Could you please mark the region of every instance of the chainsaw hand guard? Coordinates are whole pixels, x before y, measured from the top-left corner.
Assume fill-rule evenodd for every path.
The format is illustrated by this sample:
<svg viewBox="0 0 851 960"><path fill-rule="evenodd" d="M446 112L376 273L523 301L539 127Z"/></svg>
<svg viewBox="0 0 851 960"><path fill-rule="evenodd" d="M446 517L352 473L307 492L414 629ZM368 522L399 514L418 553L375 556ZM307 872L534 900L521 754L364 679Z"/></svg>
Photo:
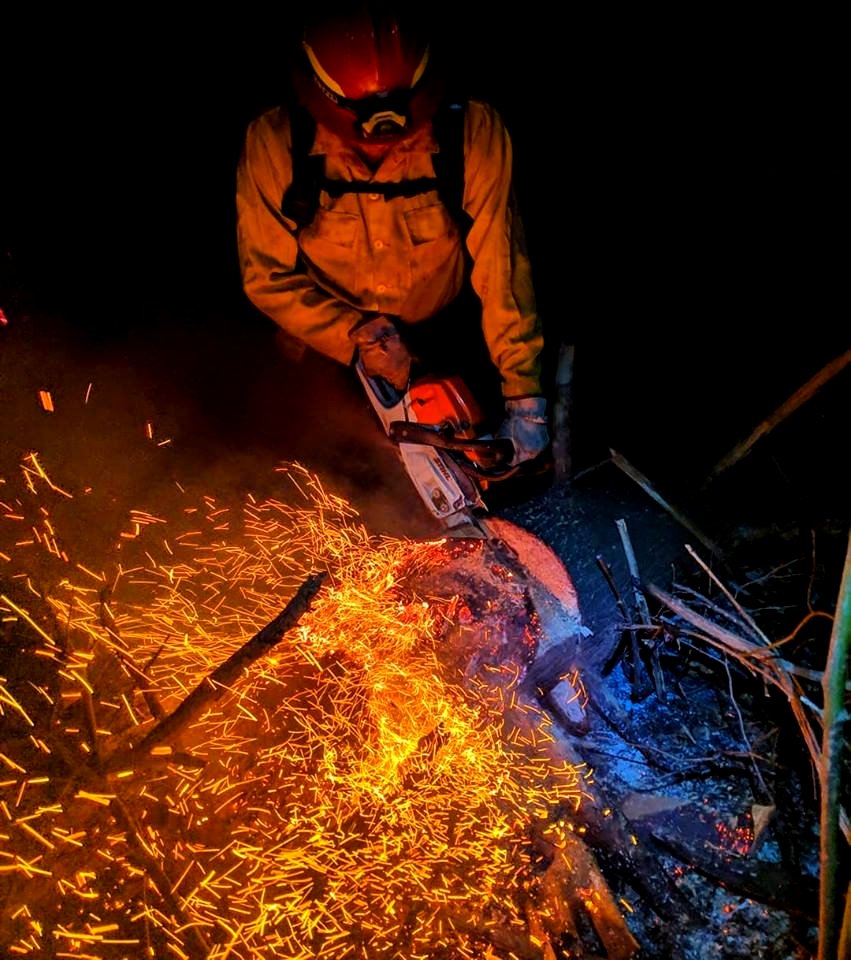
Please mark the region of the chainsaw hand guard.
<svg viewBox="0 0 851 960"><path fill-rule="evenodd" d="M477 439L466 439L455 436L451 431L438 426L401 421L394 421L389 425L388 436L395 443L418 443L463 454L473 468L480 468L484 472L505 468L514 457L514 447L510 440L499 438Z"/></svg>

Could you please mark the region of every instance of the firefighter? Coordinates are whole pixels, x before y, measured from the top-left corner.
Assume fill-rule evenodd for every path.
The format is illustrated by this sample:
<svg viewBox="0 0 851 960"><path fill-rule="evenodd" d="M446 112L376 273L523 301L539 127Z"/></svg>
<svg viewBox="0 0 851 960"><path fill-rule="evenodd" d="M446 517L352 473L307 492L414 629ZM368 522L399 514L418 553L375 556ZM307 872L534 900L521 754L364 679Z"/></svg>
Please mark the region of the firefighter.
<svg viewBox="0 0 851 960"><path fill-rule="evenodd" d="M512 192L512 144L502 121L491 105L476 101L451 103L422 24L403 5L396 11L368 3L306 24L292 74L293 100L265 113L249 125L238 171L237 196L239 254L245 292L254 305L301 342L346 365L359 359L366 373L405 391L414 370L442 368L497 383L499 435L514 441L514 464L537 457L548 447L547 406L541 384L542 335L521 224Z"/></svg>

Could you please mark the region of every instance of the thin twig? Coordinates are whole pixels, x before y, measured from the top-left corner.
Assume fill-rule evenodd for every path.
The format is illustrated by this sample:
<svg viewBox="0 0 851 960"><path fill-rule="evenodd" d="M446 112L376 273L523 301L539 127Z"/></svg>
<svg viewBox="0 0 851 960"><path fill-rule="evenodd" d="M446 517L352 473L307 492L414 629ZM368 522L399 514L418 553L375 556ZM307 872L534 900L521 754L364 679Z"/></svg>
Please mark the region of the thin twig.
<svg viewBox="0 0 851 960"><path fill-rule="evenodd" d="M692 599L697 601L713 613L732 623L736 627L742 628L744 630L748 630L748 625L735 614L710 600L698 591L688 586L674 582L671 588L679 593L689 594Z"/></svg>
<svg viewBox="0 0 851 960"><path fill-rule="evenodd" d="M602 467L612 462L611 457L608 457L576 473L572 478L574 483L578 480L596 471Z"/></svg>
<svg viewBox="0 0 851 960"><path fill-rule="evenodd" d="M713 571L708 566L690 545L686 543L685 548L688 552L701 568L719 588L733 605L745 622L759 639L768 645L769 641L753 619L738 602L727 587Z"/></svg>
<svg viewBox="0 0 851 960"><path fill-rule="evenodd" d="M723 664L727 675L728 683L728 690L731 702L737 716L740 732L748 753L754 773L763 791L765 797L769 799L771 803L774 803L772 796L754 758L752 745L747 734L742 714L735 697L731 672L729 668L729 664L726 657L723 657Z"/></svg>
<svg viewBox="0 0 851 960"><path fill-rule="evenodd" d="M829 614L823 611L813 611L811 610L793 629L789 634L784 637L769 644L768 649L778 648L794 639L804 626L812 619L823 618L832 622L834 618ZM819 670L819 678L824 675Z"/></svg>
<svg viewBox="0 0 851 960"><path fill-rule="evenodd" d="M597 554L595 559L597 564L603 575L612 593L621 616L625 625L631 624L631 620L626 607L621 597L610 568L602 556L603 555Z"/></svg>
<svg viewBox="0 0 851 960"><path fill-rule="evenodd" d="M736 594L746 593L753 587L759 585L772 578L777 576L779 572L785 568L790 567L800 562L800 558L796 558L778 565L759 577L747 580L736 592ZM791 576L785 579L791 579Z"/></svg>

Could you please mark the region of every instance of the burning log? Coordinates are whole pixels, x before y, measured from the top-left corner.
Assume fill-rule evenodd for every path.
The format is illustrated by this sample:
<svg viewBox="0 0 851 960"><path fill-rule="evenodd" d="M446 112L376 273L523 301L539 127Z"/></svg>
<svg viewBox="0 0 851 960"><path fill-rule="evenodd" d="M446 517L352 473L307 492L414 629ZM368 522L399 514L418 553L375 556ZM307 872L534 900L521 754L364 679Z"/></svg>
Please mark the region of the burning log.
<svg viewBox="0 0 851 960"><path fill-rule="evenodd" d="M699 846L685 842L682 837L686 830L651 828L646 834L683 862L737 895L748 898L815 922L818 915L818 891L816 882L810 878L800 876L792 877L788 871L774 864L757 862L741 856L721 856L706 845Z"/></svg>
<svg viewBox="0 0 851 960"><path fill-rule="evenodd" d="M574 593L552 584L568 600L564 604L529 571L541 569L546 558L531 555L526 535L502 524L495 528L504 539L462 541L445 546L449 555L434 564L433 570L419 570L415 581L420 591L460 598L453 611L457 620L444 630L438 654L445 668L462 676L466 685L489 690L488 697L503 702L503 737L506 742L537 748L541 741L540 717L557 716L547 698L553 679L545 681L546 666L561 665L563 680L571 674L563 668L568 661L575 665L581 626ZM568 911L584 913L593 901L603 913L591 916L608 930L606 947L611 957L632 957L634 942L585 840L618 864L622 876L644 893L662 916L684 927L696 921L695 912L671 882L650 851L635 844L634 831L592 783L583 781L581 801L559 806L556 821L569 824L569 828L557 828L558 842L548 837L553 818L545 816L536 821L535 830L543 839L544 856L549 862L565 855L585 878L593 878L594 900L586 902L575 893L583 884L563 890ZM548 720L546 751L551 767L587 768L569 725L559 730ZM551 865L553 872L544 884L551 902L554 879L561 869ZM544 633L538 611L549 609ZM552 606L561 606L561 626L552 613Z"/></svg>

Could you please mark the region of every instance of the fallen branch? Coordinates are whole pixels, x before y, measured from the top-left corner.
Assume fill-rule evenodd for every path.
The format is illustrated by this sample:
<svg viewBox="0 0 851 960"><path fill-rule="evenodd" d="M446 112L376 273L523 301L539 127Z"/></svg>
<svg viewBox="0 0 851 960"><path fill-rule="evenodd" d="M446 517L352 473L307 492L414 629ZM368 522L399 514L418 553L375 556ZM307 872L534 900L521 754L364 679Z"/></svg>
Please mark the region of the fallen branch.
<svg viewBox="0 0 851 960"><path fill-rule="evenodd" d="M317 573L309 576L277 617L264 627L201 682L178 707L175 711L153 728L135 748L128 752L123 750L108 760L105 766L107 772L113 772L131 764L154 747L174 738L212 702L218 699L246 667L270 650L300 619L308 610L312 600L327 577L327 573Z"/></svg>
<svg viewBox="0 0 851 960"><path fill-rule="evenodd" d="M789 673L785 670L780 659L772 650L760 647L719 626L682 604L665 592L649 583L647 589L649 593L703 633L706 641L719 648L732 654L751 671L777 686L786 694L803 735L815 769L819 769L821 754L819 746L808 720L798 692Z"/></svg>
<svg viewBox="0 0 851 960"><path fill-rule="evenodd" d="M748 438L736 446L719 461L709 474L701 489L706 489L715 478L747 455L756 443L807 401L825 384L843 370L851 361L851 348L825 366L775 411L758 425Z"/></svg>
<svg viewBox="0 0 851 960"><path fill-rule="evenodd" d="M755 621L738 602L727 587L702 559L690 545L686 544L685 549L712 581L719 588L736 610L744 622L755 635L766 644L770 644L768 639L758 626Z"/></svg>

